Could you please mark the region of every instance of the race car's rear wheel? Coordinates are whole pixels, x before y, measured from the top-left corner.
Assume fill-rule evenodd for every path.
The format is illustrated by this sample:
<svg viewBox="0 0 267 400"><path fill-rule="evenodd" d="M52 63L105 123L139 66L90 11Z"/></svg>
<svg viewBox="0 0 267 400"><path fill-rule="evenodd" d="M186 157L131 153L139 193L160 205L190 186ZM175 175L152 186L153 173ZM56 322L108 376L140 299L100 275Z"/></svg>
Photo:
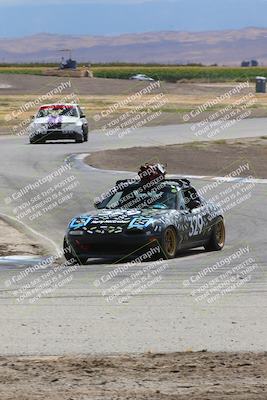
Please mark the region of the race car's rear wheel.
<svg viewBox="0 0 267 400"><path fill-rule="evenodd" d="M167 227L163 233L162 240L162 250L163 254L167 259L171 259L175 257L176 256L177 248L177 235L175 229L172 227Z"/></svg>
<svg viewBox="0 0 267 400"><path fill-rule="evenodd" d="M88 258L82 257L81 257L75 253L71 247L67 242L66 238L64 238L63 246L64 254L65 257L67 261L73 263L71 264L76 264L83 265L86 263L87 259Z"/></svg>
<svg viewBox="0 0 267 400"><path fill-rule="evenodd" d="M207 251L219 251L223 249L225 244L225 228L224 221L221 217L216 223L212 230L211 236L209 242L206 244L204 246Z"/></svg>

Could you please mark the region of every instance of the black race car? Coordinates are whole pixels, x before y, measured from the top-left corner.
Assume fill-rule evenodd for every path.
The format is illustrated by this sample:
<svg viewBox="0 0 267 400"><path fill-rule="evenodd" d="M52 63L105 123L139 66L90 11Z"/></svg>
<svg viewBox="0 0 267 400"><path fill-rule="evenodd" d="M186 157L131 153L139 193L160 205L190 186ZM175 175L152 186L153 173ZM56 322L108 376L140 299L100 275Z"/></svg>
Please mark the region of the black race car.
<svg viewBox="0 0 267 400"><path fill-rule="evenodd" d="M165 169L160 165L144 165L139 172L139 176L131 180L118 181L115 187L96 201L95 206L100 211L75 217L70 223L64 241L64 252L67 260L85 264L88 258L99 258L112 257L121 259L135 257L137 253L145 252L148 247L158 246L161 255L168 259L174 258L179 250L204 246L207 251L217 251L223 249L225 242L225 229L223 213L219 207L205 200L199 196L196 190L187 179L167 179Z"/></svg>

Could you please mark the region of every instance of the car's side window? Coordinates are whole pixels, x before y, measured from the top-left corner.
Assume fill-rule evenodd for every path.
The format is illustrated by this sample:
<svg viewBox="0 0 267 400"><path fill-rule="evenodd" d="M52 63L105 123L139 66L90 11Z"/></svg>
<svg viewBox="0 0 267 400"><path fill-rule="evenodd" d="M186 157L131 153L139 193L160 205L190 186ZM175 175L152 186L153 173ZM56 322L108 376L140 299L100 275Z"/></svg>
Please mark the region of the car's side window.
<svg viewBox="0 0 267 400"><path fill-rule="evenodd" d="M81 106L77 106L80 118L83 118L84 117L84 113L80 107Z"/></svg>
<svg viewBox="0 0 267 400"><path fill-rule="evenodd" d="M177 193L177 209L180 210L186 210L186 206L185 199L181 190Z"/></svg>
<svg viewBox="0 0 267 400"><path fill-rule="evenodd" d="M79 113L79 117L81 117L82 113L82 111L80 107L78 106L77 105L78 113Z"/></svg>

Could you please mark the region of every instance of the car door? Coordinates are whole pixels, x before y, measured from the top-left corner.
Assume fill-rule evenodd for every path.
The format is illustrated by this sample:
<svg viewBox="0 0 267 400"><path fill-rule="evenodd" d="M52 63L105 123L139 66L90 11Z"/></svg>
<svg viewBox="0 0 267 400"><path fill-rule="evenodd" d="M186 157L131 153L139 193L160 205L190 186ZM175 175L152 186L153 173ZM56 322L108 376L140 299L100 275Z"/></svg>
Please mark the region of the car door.
<svg viewBox="0 0 267 400"><path fill-rule="evenodd" d="M88 134L89 129L88 122L88 121L83 111L80 107L78 107L80 118L82 122L83 126L83 130L85 134Z"/></svg>
<svg viewBox="0 0 267 400"><path fill-rule="evenodd" d="M208 222L207 215L208 211L206 205L204 204L194 188L191 187L182 191L184 199L188 213L188 217L190 226L188 234L189 238L189 242L195 245L199 242L200 244L205 239L205 235L207 228L207 220Z"/></svg>
<svg viewBox="0 0 267 400"><path fill-rule="evenodd" d="M191 213L190 211L186 205L185 198L182 190L178 190L177 195L177 220L176 227L179 233L179 248L182 249L190 247L192 244L193 239L189 235L189 234L191 230Z"/></svg>

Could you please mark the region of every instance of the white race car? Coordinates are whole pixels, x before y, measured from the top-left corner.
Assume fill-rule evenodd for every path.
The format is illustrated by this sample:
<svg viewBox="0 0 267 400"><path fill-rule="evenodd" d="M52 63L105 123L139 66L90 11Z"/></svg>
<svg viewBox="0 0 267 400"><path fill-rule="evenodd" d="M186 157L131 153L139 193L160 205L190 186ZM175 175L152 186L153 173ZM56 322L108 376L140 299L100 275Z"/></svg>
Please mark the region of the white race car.
<svg viewBox="0 0 267 400"><path fill-rule="evenodd" d="M130 80L148 81L154 81L154 79L146 75L142 74L139 74L135 75L131 77L130 76Z"/></svg>
<svg viewBox="0 0 267 400"><path fill-rule="evenodd" d="M41 106L29 127L29 139L31 144L45 143L48 140L65 140L67 139L74 140L78 143L80 143L88 141L88 122L84 114L79 105L75 104L50 104Z"/></svg>

